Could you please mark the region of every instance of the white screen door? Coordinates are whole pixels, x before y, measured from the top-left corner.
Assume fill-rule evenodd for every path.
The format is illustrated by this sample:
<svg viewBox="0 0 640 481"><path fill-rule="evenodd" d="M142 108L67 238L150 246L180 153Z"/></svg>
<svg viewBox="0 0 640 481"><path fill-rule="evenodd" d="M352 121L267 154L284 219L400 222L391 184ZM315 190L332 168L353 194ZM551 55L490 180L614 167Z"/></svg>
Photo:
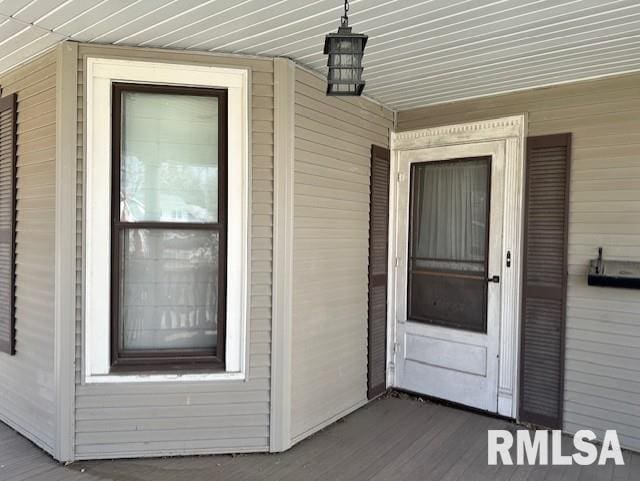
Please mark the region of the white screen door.
<svg viewBox="0 0 640 481"><path fill-rule="evenodd" d="M400 388L444 399L491 412L498 412L498 377L500 332L504 177L504 145L498 141L399 152L398 227L396 244L398 257L396 304L396 339L400 346L396 354L396 385Z"/></svg>

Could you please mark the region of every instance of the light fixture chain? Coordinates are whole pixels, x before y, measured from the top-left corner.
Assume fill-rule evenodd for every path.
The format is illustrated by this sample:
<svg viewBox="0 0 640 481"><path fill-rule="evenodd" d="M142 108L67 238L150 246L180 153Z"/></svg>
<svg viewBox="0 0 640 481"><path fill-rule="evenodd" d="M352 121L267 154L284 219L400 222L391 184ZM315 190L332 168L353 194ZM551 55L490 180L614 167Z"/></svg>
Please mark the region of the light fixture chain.
<svg viewBox="0 0 640 481"><path fill-rule="evenodd" d="M349 1L345 0L344 7L344 16L341 17L341 26L344 27L348 27L348 17L349 5Z"/></svg>

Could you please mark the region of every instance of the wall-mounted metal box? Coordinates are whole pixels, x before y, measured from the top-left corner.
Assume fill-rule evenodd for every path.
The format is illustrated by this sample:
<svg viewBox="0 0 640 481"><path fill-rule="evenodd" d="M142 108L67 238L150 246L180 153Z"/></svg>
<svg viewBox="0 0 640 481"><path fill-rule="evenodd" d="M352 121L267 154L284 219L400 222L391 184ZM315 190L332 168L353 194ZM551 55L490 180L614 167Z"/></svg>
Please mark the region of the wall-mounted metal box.
<svg viewBox="0 0 640 481"><path fill-rule="evenodd" d="M640 262L626 261L604 260L602 256L602 248L599 248L599 254L598 258L590 261L590 265L588 277L588 285L600 286L631 288L640 288Z"/></svg>

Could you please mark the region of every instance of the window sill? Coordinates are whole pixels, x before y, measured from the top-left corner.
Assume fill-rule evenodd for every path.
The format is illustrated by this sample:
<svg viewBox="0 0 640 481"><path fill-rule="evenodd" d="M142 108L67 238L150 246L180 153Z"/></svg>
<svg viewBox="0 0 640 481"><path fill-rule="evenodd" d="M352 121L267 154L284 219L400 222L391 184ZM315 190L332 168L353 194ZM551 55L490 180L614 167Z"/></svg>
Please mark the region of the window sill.
<svg viewBox="0 0 640 481"><path fill-rule="evenodd" d="M89 375L85 377L84 383L87 384L109 383L113 384L122 383L142 383L165 382L200 382L223 381L245 381L245 372L210 372L208 373L147 373L139 373L135 374L131 373L125 373L119 374L113 373L101 375Z"/></svg>
<svg viewBox="0 0 640 481"><path fill-rule="evenodd" d="M113 360L108 374L141 374L146 375L161 374L176 375L174 374L225 373L225 367L224 362L215 356L208 354L197 355L169 356L161 352L156 356L151 355L147 352L136 355L120 356L114 362Z"/></svg>

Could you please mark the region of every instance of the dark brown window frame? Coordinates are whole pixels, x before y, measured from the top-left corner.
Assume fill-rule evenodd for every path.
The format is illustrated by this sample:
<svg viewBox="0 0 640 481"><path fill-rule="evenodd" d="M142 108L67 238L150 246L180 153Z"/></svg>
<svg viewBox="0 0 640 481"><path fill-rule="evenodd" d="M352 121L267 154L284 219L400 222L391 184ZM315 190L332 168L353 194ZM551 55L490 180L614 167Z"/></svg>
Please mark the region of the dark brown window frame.
<svg viewBox="0 0 640 481"><path fill-rule="evenodd" d="M111 254L111 372L145 371L162 372L215 370L224 370L225 358L227 251L227 195L228 191L227 178L228 163L227 148L227 89L222 89L151 84L142 84L114 82L112 86L112 147ZM163 222L157 221L129 222L120 220L120 190L122 106L121 101L123 92L161 93L166 94L216 97L218 101L218 223ZM120 350L119 343L120 329L119 316L121 260L120 243L120 235L123 230L133 228L146 229L181 230L206 230L218 233L219 237L217 337L217 345L212 349Z"/></svg>
<svg viewBox="0 0 640 481"><path fill-rule="evenodd" d="M12 195L10 208L11 214L11 230L9 235L10 251L10 280L9 293L10 297L9 314L9 340L0 339L0 351L5 352L12 356L16 354L16 317L15 313L16 287L16 243L17 221L17 93L0 98L0 111L11 110L11 131L9 135L11 147L11 187Z"/></svg>
<svg viewBox="0 0 640 481"><path fill-rule="evenodd" d="M415 241L412 229L412 222L416 214L415 210L417 205L415 198L414 183L415 168L422 165L445 164L468 160L488 160L486 225L485 241L486 251L484 266L484 274L480 276L472 276L451 274L452 276L463 277L483 278L485 299L488 295L487 279L489 270L490 213L492 188L492 176L493 156L487 155L485 156L478 156L418 162L411 163L409 181L409 209L408 228L407 273L406 296L406 316L409 321L470 332L487 333L488 306L485 304L484 308L482 329L473 329L458 324L451 320L439 319L429 319L411 315L411 279L413 260L411 256L413 246ZM446 274L445 272L434 272L434 274Z"/></svg>

